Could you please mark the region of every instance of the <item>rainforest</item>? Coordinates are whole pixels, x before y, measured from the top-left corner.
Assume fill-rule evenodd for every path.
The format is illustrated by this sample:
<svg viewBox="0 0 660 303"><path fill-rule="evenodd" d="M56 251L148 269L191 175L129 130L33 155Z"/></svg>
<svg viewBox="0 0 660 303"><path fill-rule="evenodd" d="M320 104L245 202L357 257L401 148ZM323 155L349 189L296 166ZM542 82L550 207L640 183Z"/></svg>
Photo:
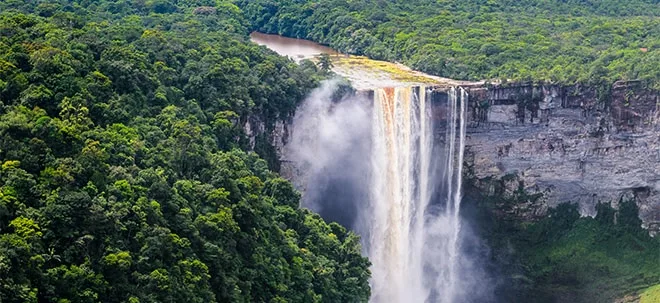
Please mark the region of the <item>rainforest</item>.
<svg viewBox="0 0 660 303"><path fill-rule="evenodd" d="M47 302L370 302L374 303L551 302L660 303L660 3L656 0L455 0L98 0L0 0L0 303ZM295 55L279 52L274 41L303 53ZM314 49L304 54L297 42ZM275 40L262 42L255 35Z"/></svg>

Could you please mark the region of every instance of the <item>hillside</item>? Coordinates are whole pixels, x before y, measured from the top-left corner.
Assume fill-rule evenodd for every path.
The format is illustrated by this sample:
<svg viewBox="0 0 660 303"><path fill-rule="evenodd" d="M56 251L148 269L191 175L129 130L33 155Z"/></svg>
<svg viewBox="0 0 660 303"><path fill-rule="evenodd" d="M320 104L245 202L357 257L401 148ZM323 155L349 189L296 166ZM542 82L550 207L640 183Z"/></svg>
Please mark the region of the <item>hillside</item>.
<svg viewBox="0 0 660 303"><path fill-rule="evenodd" d="M369 261L361 255L358 237L339 225L325 223L318 215L298 208L299 195L290 184L269 170L267 162L250 150L251 139L260 155L268 157L268 138L245 136L242 126L250 116L271 123L288 115L321 77L313 65L300 66L263 48L247 42L248 31L239 9L227 1L1 1L0 13L0 302L365 302L369 295Z"/></svg>

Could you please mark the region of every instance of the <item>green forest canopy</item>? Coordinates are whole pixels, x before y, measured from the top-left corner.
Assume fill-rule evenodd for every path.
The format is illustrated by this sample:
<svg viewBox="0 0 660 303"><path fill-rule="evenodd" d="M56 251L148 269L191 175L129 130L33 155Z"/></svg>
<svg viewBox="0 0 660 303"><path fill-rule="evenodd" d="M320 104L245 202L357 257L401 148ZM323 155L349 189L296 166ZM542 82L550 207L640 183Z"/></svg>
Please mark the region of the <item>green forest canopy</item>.
<svg viewBox="0 0 660 303"><path fill-rule="evenodd" d="M532 80L566 84L584 83L591 84L610 84L617 80L639 79L656 89L660 88L660 3L656 0L435 0L281 0L237 0L250 22L253 30L309 39L329 45L343 52L392 61L400 61L412 67L429 73L452 78L473 80L488 79Z"/></svg>
<svg viewBox="0 0 660 303"><path fill-rule="evenodd" d="M0 301L5 302L366 302L369 296L369 261L361 256L358 238L337 224L324 222L318 215L298 209L299 193L268 169L275 166L266 138L258 136L255 154L241 126L251 116L270 124L291 114L299 102L323 76L313 64L296 65L264 48L246 42L249 29L307 38L332 45L340 50L390 60L401 60L427 72L463 79L503 78L603 84L619 79L641 79L657 88L660 70L658 0L608 1L492 1L367 1L236 1L196 0L38 1L8 0L0 1ZM575 207L562 206L537 223L498 221L490 207L508 203L486 197L482 200L488 242L495 257L506 256L504 281L514 285L504 297L554 300L565 293L587 300L596 296L611 299L658 283L657 242L640 229L633 202L624 216L601 204L597 218L580 218ZM509 256L512 245L519 249Z"/></svg>
<svg viewBox="0 0 660 303"><path fill-rule="evenodd" d="M580 215L578 204L564 203L550 209L544 217L537 220L521 220L518 212L527 205L543 203L543 194L526 192L524 182L516 175L508 175L499 179L489 179L487 189L476 185L474 175L468 172L466 180L466 197L463 205L473 203L477 205L473 226L488 245L488 257L480 260L484 262L492 261L495 265L496 277L493 282L495 293L500 302L531 302L540 303L571 302L576 303L611 302L628 301L646 290L650 293L660 285L660 237L650 237L648 230L643 229L636 202L632 200L622 199L617 202L617 210L609 202L596 204L594 217ZM505 190L507 183L518 185L514 191Z"/></svg>
<svg viewBox="0 0 660 303"><path fill-rule="evenodd" d="M365 302L369 295L369 261L362 257L358 237L337 224L327 224L317 215L298 208L299 195L290 184L270 171L266 162L248 150L241 124L252 115L271 122L289 114L321 77L313 64L300 66L266 49L247 42L248 30L238 8L229 1L0 1L0 302Z"/></svg>

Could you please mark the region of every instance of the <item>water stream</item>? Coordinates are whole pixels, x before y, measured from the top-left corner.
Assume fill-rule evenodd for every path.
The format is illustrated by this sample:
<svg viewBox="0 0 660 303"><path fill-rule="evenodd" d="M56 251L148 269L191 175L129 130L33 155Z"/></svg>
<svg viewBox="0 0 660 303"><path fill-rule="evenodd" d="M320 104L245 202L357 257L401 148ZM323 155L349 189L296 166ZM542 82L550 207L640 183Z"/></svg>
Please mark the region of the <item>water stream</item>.
<svg viewBox="0 0 660 303"><path fill-rule="evenodd" d="M435 148L430 105L427 101L427 93L424 87L399 87L377 89L374 97L372 139L372 179L370 206L367 216L372 218L369 228L368 254L373 263L373 302L456 302L461 284L460 265L460 214L462 165L465 142L465 124L467 95L463 89L451 89L449 93L449 107L444 148ZM445 201L430 201L441 191L446 191ZM432 212L431 207L441 208L445 211ZM443 159L446 163L442 166L436 159ZM445 183L444 189L437 185Z"/></svg>
<svg viewBox="0 0 660 303"><path fill-rule="evenodd" d="M468 94L462 87L450 88L446 100L434 100L431 88L423 85L414 86L395 82L391 87L375 86L372 94L356 96L342 102L331 102L333 84L331 80L315 91L299 108L294 119L291 141L288 145L287 158L293 161L299 172L294 183L304 184L303 206L313 209L329 220L335 220L351 228L362 236L363 246L372 263L372 303L464 302L467 295L461 246L461 228L460 205L462 197L462 166L465 149ZM288 49L300 54L300 59L315 51L328 51L320 48L305 50L289 45ZM440 106L447 109L434 113L433 106ZM284 48L275 45L275 51L282 52Z"/></svg>
<svg viewBox="0 0 660 303"><path fill-rule="evenodd" d="M329 54L333 64L332 70L337 74L349 80L354 88L361 90L368 90L376 88L425 85L432 86L438 85L447 86L459 86L482 85L484 81L478 82L462 81L435 76L413 70L402 64L370 59L366 57L342 54L327 46L307 40L291 38L276 35L254 32L249 36L252 42L265 46L283 56L287 56L297 62L306 59L312 59L323 53Z"/></svg>

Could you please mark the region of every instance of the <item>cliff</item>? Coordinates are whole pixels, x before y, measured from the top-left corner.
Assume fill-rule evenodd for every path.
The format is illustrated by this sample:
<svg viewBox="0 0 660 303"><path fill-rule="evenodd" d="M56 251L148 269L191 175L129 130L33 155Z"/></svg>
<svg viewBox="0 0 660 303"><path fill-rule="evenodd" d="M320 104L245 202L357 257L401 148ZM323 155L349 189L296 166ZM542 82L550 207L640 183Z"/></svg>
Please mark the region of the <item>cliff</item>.
<svg viewBox="0 0 660 303"><path fill-rule="evenodd" d="M512 191L521 185L530 193L543 193L543 198L531 205L523 206L518 214L527 218L544 215L546 209L562 202L578 202L583 215L595 215L595 205L600 201L617 203L622 197L635 199L640 209L640 217L651 232L657 232L660 227L660 104L657 91L644 88L640 82L616 82L610 89L603 92L591 87L577 85L573 86L518 84L505 86L471 87L471 91L468 136L468 163L483 190L493 190L488 180L514 175L517 182L510 182L507 190Z"/></svg>
<svg viewBox="0 0 660 303"><path fill-rule="evenodd" d="M660 231L660 102L657 91L644 88L640 82L615 82L613 87L602 90L587 86L536 85L531 83L517 83L504 86L480 85L469 86L468 137L465 162L478 188L485 191L505 190L511 193L522 188L534 199L516 206L514 215L526 220L533 220L544 216L548 208L563 202L578 203L583 215L594 215L597 202L612 202L615 207L621 198L634 199L639 207L644 226L653 233ZM278 168L283 176L295 179L296 172L282 153L291 129L286 123L279 123L268 131L259 120L246 123L248 134L266 133L269 142L279 156ZM442 122L447 104L447 87L433 87L430 92L436 121ZM436 140L444 141L444 130L437 129ZM371 99L372 91L358 92ZM435 123L441 128L446 123Z"/></svg>

